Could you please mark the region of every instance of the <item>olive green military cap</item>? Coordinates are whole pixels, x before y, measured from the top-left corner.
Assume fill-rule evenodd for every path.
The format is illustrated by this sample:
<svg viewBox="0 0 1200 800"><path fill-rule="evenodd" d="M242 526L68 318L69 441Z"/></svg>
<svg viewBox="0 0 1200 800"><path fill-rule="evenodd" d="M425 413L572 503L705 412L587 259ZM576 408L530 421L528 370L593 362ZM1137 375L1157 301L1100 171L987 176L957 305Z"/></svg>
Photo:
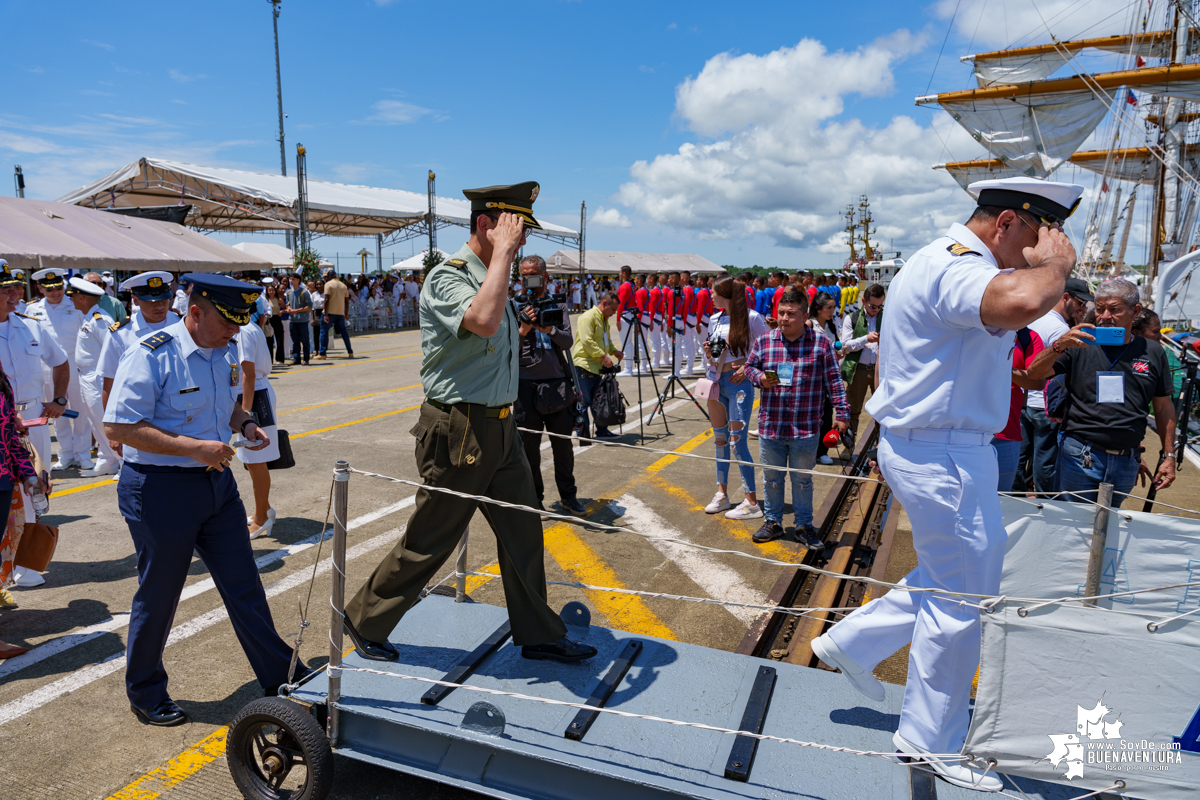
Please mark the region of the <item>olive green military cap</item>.
<svg viewBox="0 0 1200 800"><path fill-rule="evenodd" d="M471 201L471 210L473 214L481 212L493 212L498 213L507 212L519 215L524 221L526 228L541 229L542 227L532 215L532 206L538 195L540 187L537 182L530 181L512 185L503 185L463 190L464 196Z"/></svg>

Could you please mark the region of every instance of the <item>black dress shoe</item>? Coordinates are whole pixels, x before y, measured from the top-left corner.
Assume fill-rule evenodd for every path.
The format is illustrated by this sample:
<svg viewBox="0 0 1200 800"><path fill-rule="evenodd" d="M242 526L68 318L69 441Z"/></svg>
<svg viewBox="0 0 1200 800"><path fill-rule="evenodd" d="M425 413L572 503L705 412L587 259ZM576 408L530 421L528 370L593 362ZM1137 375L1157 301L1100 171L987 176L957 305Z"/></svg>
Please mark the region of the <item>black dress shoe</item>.
<svg viewBox="0 0 1200 800"><path fill-rule="evenodd" d="M540 660L553 660L565 663L581 661L595 656L597 652L596 648L590 645L572 640L565 636L554 643L539 645L526 645L522 647L522 654L524 658Z"/></svg>
<svg viewBox="0 0 1200 800"><path fill-rule="evenodd" d="M561 505L573 513L579 515L586 515L587 511L585 506L576 498L561 500Z"/></svg>
<svg viewBox="0 0 1200 800"><path fill-rule="evenodd" d="M348 619L343 619L344 629L351 639L358 654L364 658L377 661L389 661L393 662L399 660L399 651L388 642L373 642L362 637L356 630Z"/></svg>
<svg viewBox="0 0 1200 800"><path fill-rule="evenodd" d="M187 714L173 701L169 699L163 701L151 710L140 709L131 705L131 709L142 723L147 725L165 727L179 725L187 722Z"/></svg>

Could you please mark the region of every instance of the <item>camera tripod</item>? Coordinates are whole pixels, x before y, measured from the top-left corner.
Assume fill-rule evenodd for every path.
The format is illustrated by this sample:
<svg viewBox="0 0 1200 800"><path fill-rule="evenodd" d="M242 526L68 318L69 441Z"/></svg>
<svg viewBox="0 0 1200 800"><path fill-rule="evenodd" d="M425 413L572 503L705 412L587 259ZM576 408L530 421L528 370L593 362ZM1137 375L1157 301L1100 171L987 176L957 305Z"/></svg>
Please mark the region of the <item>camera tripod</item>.
<svg viewBox="0 0 1200 800"><path fill-rule="evenodd" d="M643 404L642 395L640 353L644 352L647 357L647 367L657 395L658 385L653 366L650 359L650 352L641 321L641 314L638 310L629 322L633 326L631 334L633 341L633 353L631 362L637 371L633 376L637 378L638 396L638 409L640 410ZM644 429L646 422L646 417L639 415L639 438L644 442L645 436ZM664 416L663 421L665 431L669 434L669 429Z"/></svg>
<svg viewBox="0 0 1200 800"><path fill-rule="evenodd" d="M659 395L655 406L648 418L648 423L652 423L655 415L662 410L662 418L665 426L666 422L664 406L668 393L673 398L676 383L688 397L704 415L706 419L710 420L709 414L685 385L681 378L676 372L677 360L677 345L678 335L674 326L674 316L671 321L671 374L663 390Z"/></svg>

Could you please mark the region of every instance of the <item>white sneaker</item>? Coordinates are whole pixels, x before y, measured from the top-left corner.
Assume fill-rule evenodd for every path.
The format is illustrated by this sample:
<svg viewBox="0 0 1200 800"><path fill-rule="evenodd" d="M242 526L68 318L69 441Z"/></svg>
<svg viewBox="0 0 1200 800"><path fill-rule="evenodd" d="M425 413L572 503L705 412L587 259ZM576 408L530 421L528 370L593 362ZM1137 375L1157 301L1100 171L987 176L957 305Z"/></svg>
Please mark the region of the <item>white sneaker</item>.
<svg viewBox="0 0 1200 800"><path fill-rule="evenodd" d="M833 465L834 463L833 459L826 454L823 454L817 458L817 463L823 465Z"/></svg>
<svg viewBox="0 0 1200 800"><path fill-rule="evenodd" d="M954 763L937 759L924 759L930 752L910 743L897 732L893 736L893 743L903 755L913 760L919 761L948 783L968 789L986 792L1000 792L1003 788L1003 783L998 777L968 767L961 763Z"/></svg>
<svg viewBox="0 0 1200 800"><path fill-rule="evenodd" d="M726 513L725 517L729 519L755 519L764 517L762 509L758 504L752 504L747 500L743 500L739 505Z"/></svg>
<svg viewBox="0 0 1200 800"><path fill-rule="evenodd" d="M878 702L885 700L885 689L871 672L862 668L845 654L826 633L811 642L813 653L826 664L840 670L856 689L869 698Z"/></svg>
<svg viewBox="0 0 1200 800"><path fill-rule="evenodd" d="M13 584L21 588L31 588L43 585L45 581L44 577L37 572L26 568L14 566L12 576Z"/></svg>
<svg viewBox="0 0 1200 800"><path fill-rule="evenodd" d="M114 474L118 472L120 465L118 461L100 458L92 467L81 472L81 477L99 477Z"/></svg>
<svg viewBox="0 0 1200 800"><path fill-rule="evenodd" d="M757 440L759 438L759 434L758 429L749 429L748 432L748 438Z"/></svg>
<svg viewBox="0 0 1200 800"><path fill-rule="evenodd" d="M704 509L705 513L710 514L714 514L728 510L732 507L730 501L725 493L718 491L714 496L711 502Z"/></svg>

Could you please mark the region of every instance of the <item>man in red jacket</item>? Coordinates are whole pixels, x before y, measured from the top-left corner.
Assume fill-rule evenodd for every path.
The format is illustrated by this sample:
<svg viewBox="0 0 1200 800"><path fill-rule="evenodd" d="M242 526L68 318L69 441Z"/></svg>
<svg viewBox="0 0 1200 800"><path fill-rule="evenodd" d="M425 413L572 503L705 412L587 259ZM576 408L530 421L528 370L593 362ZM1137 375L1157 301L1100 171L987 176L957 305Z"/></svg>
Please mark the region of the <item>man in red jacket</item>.
<svg viewBox="0 0 1200 800"><path fill-rule="evenodd" d="M683 376L693 376L695 357L699 349L699 343L696 336L696 327L698 322L695 291L691 283L690 272L681 271L679 284L681 289L678 314L683 320L683 336L677 336L676 351L676 374Z"/></svg>
<svg viewBox="0 0 1200 800"><path fill-rule="evenodd" d="M619 284L617 290L619 304L615 315L618 334L622 341L621 350L631 355L623 361L623 368L619 375L628 377L633 375L632 368L632 333L635 327L634 322L636 316L635 287L632 281L632 271L630 266L622 266L619 271Z"/></svg>

